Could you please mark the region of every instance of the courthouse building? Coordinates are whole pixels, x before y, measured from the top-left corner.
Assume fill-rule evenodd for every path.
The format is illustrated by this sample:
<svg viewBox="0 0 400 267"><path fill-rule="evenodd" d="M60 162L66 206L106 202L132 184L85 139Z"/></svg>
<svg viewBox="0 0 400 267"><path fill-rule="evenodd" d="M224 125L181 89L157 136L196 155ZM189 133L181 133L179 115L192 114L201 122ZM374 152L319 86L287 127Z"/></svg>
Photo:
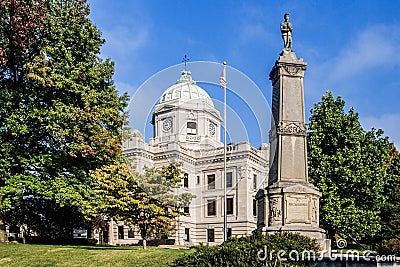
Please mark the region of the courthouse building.
<svg viewBox="0 0 400 267"><path fill-rule="evenodd" d="M190 71L182 71L181 76L174 85L165 90L154 110L152 121L154 128L154 136L146 143L142 134L135 129L123 144L125 156L129 159L139 172L143 172L143 166L160 168L174 162L179 162L183 164L181 168L185 172L185 177L182 182L183 187L181 190L189 192L195 196L185 211L191 215L177 218L177 231L173 237L179 245L217 244L223 242L223 198L224 194L223 179L223 157L224 147L221 141L221 127L222 119L219 111L215 108L212 100L205 90L198 86L192 78ZM238 236L249 235L256 228L257 218L255 195L258 189L266 187L265 180L268 176L269 164L269 147L264 143L258 150L246 141L227 145L227 221L228 235ZM112 243L118 244L135 243L140 239L140 235L121 222L113 222L113 227Z"/></svg>

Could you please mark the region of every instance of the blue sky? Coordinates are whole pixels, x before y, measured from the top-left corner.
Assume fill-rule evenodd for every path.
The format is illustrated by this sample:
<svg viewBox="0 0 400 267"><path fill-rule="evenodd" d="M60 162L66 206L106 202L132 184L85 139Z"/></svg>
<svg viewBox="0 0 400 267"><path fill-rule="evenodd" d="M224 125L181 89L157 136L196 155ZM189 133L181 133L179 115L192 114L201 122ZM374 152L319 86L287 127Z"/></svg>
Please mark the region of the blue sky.
<svg viewBox="0 0 400 267"><path fill-rule="evenodd" d="M89 0L92 9L91 18L96 26L101 30L107 42L102 49L103 57L109 57L117 64L114 79L119 92L127 92L134 99L137 110L144 110L149 114L158 96L156 92L162 92L177 79L183 66L179 65L169 69L170 80L165 81L164 88L159 88L153 93L135 94L146 81L155 74L171 66L181 63L183 57L186 53L190 60L188 68L191 69L191 62L201 61L222 62L226 60L231 67L239 71L252 80L269 104L271 100L271 84L268 78L268 74L283 47L278 24L283 20L283 14L287 12L291 14L290 19L293 25L293 50L309 64L305 76L305 92L306 118L310 115L309 111L327 90L343 97L348 109L353 106L360 115L360 120L365 128L381 128L400 149L400 113L399 109L400 85L400 1L332 1L328 0L302 1L215 1L173 1L151 0L123 1ZM232 113L236 115L247 129L246 137L255 147L269 140L264 138L268 130L269 110L262 119L256 111L257 120L263 120L258 125L262 129L253 131L254 124L246 124L249 111L244 103L231 105ZM210 86L201 84L213 98L217 108L222 107L218 103L222 96L217 86ZM231 131L232 141L238 142L244 135L236 134L236 129ZM233 119L231 125L228 118L228 132L230 127L235 128L237 124ZM217 66L214 71L216 83L220 72ZM237 91L238 95L252 88L244 88ZM234 94L230 93L232 103L240 100L234 100ZM192 70L193 77L198 80L196 73ZM148 121L142 127L149 129ZM151 104L140 106L146 102Z"/></svg>

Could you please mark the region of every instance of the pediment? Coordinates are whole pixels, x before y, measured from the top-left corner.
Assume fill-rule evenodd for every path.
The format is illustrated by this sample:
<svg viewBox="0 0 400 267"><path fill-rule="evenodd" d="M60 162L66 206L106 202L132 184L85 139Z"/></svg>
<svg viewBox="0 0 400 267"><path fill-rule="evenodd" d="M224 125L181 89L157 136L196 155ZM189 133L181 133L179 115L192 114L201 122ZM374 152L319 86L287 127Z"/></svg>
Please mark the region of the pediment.
<svg viewBox="0 0 400 267"><path fill-rule="evenodd" d="M156 107L155 112L156 113L170 111L174 109L174 106L170 105L161 105L163 106Z"/></svg>

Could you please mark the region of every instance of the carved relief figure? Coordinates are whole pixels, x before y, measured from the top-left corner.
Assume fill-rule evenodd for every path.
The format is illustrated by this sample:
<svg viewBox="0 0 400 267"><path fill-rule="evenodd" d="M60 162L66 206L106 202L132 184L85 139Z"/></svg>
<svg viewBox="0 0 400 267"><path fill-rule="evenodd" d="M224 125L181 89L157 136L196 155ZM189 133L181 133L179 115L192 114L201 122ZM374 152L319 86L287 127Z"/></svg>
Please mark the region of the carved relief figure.
<svg viewBox="0 0 400 267"><path fill-rule="evenodd" d="M291 23L289 21L289 15L287 12L284 16L284 19L285 21L281 23L280 27L284 44L284 48L288 50L292 51L292 31L293 27Z"/></svg>
<svg viewBox="0 0 400 267"><path fill-rule="evenodd" d="M281 216L281 210L278 199L274 198L273 198L270 203L270 216L271 220L279 220L279 219Z"/></svg>

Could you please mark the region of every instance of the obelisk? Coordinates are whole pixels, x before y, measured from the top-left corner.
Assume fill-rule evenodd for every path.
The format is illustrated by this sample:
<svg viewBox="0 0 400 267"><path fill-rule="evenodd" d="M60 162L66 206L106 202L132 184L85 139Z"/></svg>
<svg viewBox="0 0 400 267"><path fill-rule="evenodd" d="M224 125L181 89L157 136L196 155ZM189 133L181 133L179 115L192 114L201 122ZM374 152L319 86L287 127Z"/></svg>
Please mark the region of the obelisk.
<svg viewBox="0 0 400 267"><path fill-rule="evenodd" d="M307 132L305 121L304 93L303 78L307 65L302 58L298 58L292 49L292 25L288 20L290 14L284 14L285 21L281 23L281 30L284 43L284 48L269 75L272 85L272 120L270 134L270 168L267 187L256 196L260 205L264 207L261 212L264 216L259 218L257 225L268 233L286 231L298 233L322 240L325 235L324 230L319 227L319 200L321 193L317 188L308 182L307 159L307 144L306 140Z"/></svg>

